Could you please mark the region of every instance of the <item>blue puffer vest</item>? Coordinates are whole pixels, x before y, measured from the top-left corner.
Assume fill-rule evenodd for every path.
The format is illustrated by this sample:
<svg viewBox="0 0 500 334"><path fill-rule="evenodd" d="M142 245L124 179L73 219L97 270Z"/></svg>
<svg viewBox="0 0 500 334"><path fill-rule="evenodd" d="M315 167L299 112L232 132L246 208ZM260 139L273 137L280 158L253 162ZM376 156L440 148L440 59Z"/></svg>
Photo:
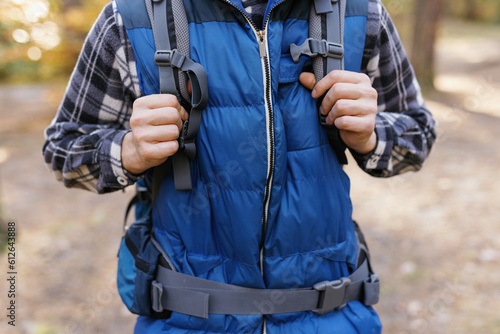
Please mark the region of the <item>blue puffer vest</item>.
<svg viewBox="0 0 500 334"><path fill-rule="evenodd" d="M291 288L310 287L318 282L348 276L355 265L357 248L351 216L352 208L349 196L349 181L328 141L325 131L318 122L316 102L298 80L299 75L311 60L303 56L299 63L294 63L289 52L290 43L300 45L308 36L309 1L287 0L270 0L267 6L265 27L254 28L245 15L240 0L184 0L189 25L191 58L203 66L207 72L210 100L203 114L201 127L197 137L197 157L191 164L193 183L193 191L176 191L171 171L164 180L153 208L153 222L157 239L180 272L216 281L254 288ZM167 319L138 318L136 333L260 333L264 327L267 333L380 333L380 323L374 309L352 301L343 310L320 315L310 312L265 316L211 315L208 320L176 313ZM136 27L127 31L134 48L143 95L159 92L158 73L153 61L154 43L149 20L136 20ZM359 72L364 45L367 0L348 0L345 24L346 69ZM260 58L258 29L265 31L266 57Z"/></svg>

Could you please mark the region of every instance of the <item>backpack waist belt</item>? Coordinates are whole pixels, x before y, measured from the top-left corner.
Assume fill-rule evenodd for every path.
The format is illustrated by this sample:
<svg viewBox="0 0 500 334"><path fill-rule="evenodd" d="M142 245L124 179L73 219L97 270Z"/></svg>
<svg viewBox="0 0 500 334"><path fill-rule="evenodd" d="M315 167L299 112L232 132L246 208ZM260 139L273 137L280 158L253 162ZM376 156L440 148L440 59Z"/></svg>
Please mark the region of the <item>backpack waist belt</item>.
<svg viewBox="0 0 500 334"><path fill-rule="evenodd" d="M311 311L322 314L341 309L349 302L358 300L367 305L373 305L377 303L379 298L379 282L377 274L371 272L367 258L351 276L332 281L324 281L316 284L311 288L285 289L267 289L249 288L207 280L176 272L160 265L157 274L156 279L152 284L152 307L155 312L172 311L208 319L208 314L230 314L263 315L307 311Z"/></svg>

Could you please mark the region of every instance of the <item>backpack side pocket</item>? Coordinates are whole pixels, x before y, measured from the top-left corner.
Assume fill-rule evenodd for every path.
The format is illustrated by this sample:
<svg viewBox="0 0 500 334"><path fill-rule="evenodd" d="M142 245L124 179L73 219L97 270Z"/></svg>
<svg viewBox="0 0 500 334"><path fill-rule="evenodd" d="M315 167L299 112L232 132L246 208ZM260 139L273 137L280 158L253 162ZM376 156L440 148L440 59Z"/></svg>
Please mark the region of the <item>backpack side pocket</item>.
<svg viewBox="0 0 500 334"><path fill-rule="evenodd" d="M127 231L122 239L118 255L117 286L122 300L130 311L135 314L148 316L158 318L164 318L169 316L170 312L157 313L152 310L151 301L151 285L154 280L161 252L155 245L152 240L152 224L150 214L133 223Z"/></svg>

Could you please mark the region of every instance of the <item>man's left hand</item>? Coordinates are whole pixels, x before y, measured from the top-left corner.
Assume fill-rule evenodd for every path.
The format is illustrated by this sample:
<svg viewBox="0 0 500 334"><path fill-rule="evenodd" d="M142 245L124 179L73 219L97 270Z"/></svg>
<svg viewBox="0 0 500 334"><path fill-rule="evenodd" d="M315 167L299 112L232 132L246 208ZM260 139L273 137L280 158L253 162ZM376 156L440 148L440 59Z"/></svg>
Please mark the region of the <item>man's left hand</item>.
<svg viewBox="0 0 500 334"><path fill-rule="evenodd" d="M371 85L370 79L367 75L354 72L335 70L316 83L314 74L305 72L301 74L300 81L306 88L311 89L313 98L318 98L324 95L320 110L323 115L327 115L326 122L331 125L334 124L339 130L340 135L345 144L350 148L360 154L367 154L374 150L376 146L377 139L375 131L375 120L377 112L377 92Z"/></svg>

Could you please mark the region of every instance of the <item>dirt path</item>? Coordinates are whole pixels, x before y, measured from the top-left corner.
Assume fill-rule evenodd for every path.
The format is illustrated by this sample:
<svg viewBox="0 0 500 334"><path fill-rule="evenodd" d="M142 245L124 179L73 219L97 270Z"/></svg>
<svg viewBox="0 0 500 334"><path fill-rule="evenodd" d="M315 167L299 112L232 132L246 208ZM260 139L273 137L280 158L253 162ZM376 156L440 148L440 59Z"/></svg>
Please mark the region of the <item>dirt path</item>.
<svg viewBox="0 0 500 334"><path fill-rule="evenodd" d="M363 227L373 253L375 267L382 277L382 298L377 307L387 333L500 333L500 223L500 180L498 168L500 164L500 108L500 66L498 62L500 43L494 34L465 35L452 26L451 31L439 44L440 75L437 82L442 93L426 97L429 104L440 124L440 139L422 171L384 180L372 178L364 174L351 162L347 169L352 178L352 193L355 217ZM11 328L3 314L0 318L0 333L131 333L135 319L122 304L115 287L116 254L121 233L121 222L125 201L131 196L130 192L100 196L83 191L66 189L56 182L44 163L41 154L43 140L42 131L54 114L54 102L60 98L60 90L49 87L0 87L0 201L4 217L17 223L18 229L17 253L18 291L16 328ZM4 311L6 282L3 277L0 281L0 306ZM6 257L0 255L0 272L6 272ZM463 55L464 45L468 53Z"/></svg>

